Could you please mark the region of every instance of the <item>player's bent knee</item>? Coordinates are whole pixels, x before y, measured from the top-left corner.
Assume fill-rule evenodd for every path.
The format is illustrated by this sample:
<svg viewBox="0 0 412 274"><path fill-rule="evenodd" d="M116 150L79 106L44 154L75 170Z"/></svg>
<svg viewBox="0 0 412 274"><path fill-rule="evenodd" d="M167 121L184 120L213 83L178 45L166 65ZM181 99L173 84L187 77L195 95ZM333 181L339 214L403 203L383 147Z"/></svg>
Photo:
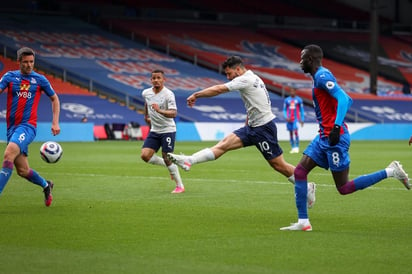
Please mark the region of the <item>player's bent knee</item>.
<svg viewBox="0 0 412 274"><path fill-rule="evenodd" d="M339 193L339 194L344 195L346 195L350 193L348 192L342 187L337 187L337 189Z"/></svg>
<svg viewBox="0 0 412 274"><path fill-rule="evenodd" d="M352 182L348 182L342 186L338 187L336 187L338 191L341 195L345 195L350 194L356 191L356 189L353 183Z"/></svg>
<svg viewBox="0 0 412 274"><path fill-rule="evenodd" d="M149 155L150 157L150 155L145 154L141 154L141 159L146 162L148 162L150 159Z"/></svg>
<svg viewBox="0 0 412 274"><path fill-rule="evenodd" d="M18 169L17 167L16 171L19 176L25 178L29 175L29 170L25 169Z"/></svg>
<svg viewBox="0 0 412 274"><path fill-rule="evenodd" d="M294 172L295 180L306 180L307 178L308 171L300 164L299 163L296 167Z"/></svg>

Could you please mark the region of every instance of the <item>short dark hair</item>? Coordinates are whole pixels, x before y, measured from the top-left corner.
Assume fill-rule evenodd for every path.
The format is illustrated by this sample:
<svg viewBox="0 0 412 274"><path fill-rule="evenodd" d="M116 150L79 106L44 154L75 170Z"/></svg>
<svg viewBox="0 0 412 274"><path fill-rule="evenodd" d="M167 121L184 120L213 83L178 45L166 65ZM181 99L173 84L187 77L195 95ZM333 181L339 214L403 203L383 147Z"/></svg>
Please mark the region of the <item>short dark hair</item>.
<svg viewBox="0 0 412 274"><path fill-rule="evenodd" d="M20 61L21 61L23 56L31 56L31 55L35 56L35 54L34 50L28 47L24 47L20 48L17 52L17 60Z"/></svg>
<svg viewBox="0 0 412 274"><path fill-rule="evenodd" d="M304 48L304 50L307 50L310 56L311 56L315 59L319 60L320 61L323 57L323 51L321 47L317 45L313 44L309 44L311 45L306 45Z"/></svg>
<svg viewBox="0 0 412 274"><path fill-rule="evenodd" d="M162 73L160 74L164 75L164 71L159 69L156 69L152 71L151 74L156 73Z"/></svg>
<svg viewBox="0 0 412 274"><path fill-rule="evenodd" d="M231 68L236 68L234 67L239 66L244 67L242 59L238 56L232 56L228 58L222 63L222 68L225 69L228 67Z"/></svg>

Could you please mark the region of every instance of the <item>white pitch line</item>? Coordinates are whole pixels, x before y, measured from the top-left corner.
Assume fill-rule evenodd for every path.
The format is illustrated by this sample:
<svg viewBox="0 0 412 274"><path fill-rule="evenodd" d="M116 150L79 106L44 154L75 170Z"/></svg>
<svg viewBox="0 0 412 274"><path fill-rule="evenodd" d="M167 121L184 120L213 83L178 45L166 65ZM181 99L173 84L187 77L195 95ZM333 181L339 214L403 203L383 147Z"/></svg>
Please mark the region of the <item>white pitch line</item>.
<svg viewBox="0 0 412 274"><path fill-rule="evenodd" d="M167 176L148 176L112 175L103 174L87 173L47 173L52 176L54 175L58 176L83 177L90 177L119 178L136 179L163 180L168 179ZM208 182L231 183L258 184L266 184L287 185L292 184L285 179L285 181L267 181L245 180L221 179L217 178L213 179L209 178L186 178L184 183L199 182ZM369 188L375 190L383 190L385 191L390 190L394 190L398 191L400 190L404 191L406 187L380 187L378 184ZM316 183L317 187L330 187L335 188L332 177L330 177L327 184L321 183ZM328 173L323 173L321 174L316 174L317 176L321 175L322 176L331 175ZM392 178L387 178L390 179L397 180Z"/></svg>

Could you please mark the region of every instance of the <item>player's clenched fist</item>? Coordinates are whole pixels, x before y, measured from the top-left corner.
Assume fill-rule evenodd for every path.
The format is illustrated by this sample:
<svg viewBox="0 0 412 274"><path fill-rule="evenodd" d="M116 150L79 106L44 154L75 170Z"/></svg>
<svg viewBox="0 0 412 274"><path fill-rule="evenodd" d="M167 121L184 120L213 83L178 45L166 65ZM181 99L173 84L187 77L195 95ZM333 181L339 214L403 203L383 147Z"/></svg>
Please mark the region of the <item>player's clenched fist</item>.
<svg viewBox="0 0 412 274"><path fill-rule="evenodd" d="M189 107L193 107L196 101L196 96L193 94L191 95L187 98L187 104Z"/></svg>

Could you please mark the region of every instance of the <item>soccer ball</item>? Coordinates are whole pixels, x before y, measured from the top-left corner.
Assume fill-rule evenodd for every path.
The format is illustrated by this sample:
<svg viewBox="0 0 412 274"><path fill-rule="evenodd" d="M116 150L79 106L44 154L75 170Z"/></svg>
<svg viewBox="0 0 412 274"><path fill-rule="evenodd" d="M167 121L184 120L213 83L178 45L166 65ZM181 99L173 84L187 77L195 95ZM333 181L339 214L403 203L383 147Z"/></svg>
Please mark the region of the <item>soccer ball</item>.
<svg viewBox="0 0 412 274"><path fill-rule="evenodd" d="M55 163L59 161L62 155L63 151L61 145L56 142L52 141L48 141L48 142L43 143L40 148L40 153L41 157L45 162L50 163Z"/></svg>

